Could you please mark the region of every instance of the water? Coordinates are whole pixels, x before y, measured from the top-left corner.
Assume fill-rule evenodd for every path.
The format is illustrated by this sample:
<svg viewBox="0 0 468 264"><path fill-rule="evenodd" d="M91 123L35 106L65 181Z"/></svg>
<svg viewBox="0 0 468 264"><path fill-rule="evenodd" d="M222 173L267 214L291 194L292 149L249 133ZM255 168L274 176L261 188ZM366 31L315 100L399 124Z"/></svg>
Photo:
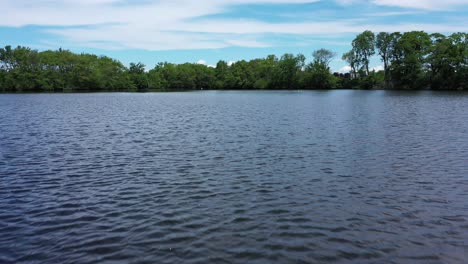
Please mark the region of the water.
<svg viewBox="0 0 468 264"><path fill-rule="evenodd" d="M202 92L155 94L68 94L0 95L0 263L328 263L463 263L468 257L468 93L334 91L330 92Z"/></svg>

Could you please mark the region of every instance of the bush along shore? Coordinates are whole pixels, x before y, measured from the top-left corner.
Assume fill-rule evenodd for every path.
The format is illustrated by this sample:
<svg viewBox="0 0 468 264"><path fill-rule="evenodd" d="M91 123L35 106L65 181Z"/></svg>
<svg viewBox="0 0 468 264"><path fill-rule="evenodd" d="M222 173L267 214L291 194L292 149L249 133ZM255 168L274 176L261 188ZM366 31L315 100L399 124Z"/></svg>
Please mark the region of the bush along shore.
<svg viewBox="0 0 468 264"><path fill-rule="evenodd" d="M455 33L448 36L439 33L429 34L421 31L388 33L384 32L375 34L369 30L357 35L353 41L351 50L341 56L351 68L349 73L332 73L328 65L338 54L325 48L312 52L312 62L307 65L305 55L285 54L279 58L274 55L248 61L243 60L233 63L219 61L215 67L192 63L176 64L166 62L158 64L147 72L143 63L131 63L128 68L120 62L108 57L89 54L77 54L61 49L54 51L39 51L19 46L15 48L8 46L0 49L0 92L57 92L116 91L157 91L235 89L397 89L418 90L422 89L445 90L468 90L468 33ZM383 70L377 72L370 69L370 59L377 55L383 63Z"/></svg>

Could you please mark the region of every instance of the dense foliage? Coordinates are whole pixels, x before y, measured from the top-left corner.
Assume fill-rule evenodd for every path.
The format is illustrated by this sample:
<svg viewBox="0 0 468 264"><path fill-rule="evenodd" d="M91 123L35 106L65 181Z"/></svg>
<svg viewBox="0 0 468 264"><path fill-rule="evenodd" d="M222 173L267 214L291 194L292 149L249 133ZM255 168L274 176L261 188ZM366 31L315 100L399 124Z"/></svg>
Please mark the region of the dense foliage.
<svg viewBox="0 0 468 264"><path fill-rule="evenodd" d="M351 66L351 72L347 74L330 73L329 63L337 54L325 48L312 52L313 61L307 65L305 55L284 54L281 58L271 55L265 58L237 62L230 64L220 60L215 67L190 63L180 64L160 63L147 72L144 65L140 63L131 63L128 68L120 62L108 57L88 54L75 54L67 50L47 51L40 52L26 47L13 48L9 46L0 49L0 91L11 92L123 91L134 91L196 89L324 89L347 88L364 89L381 88L406 89L468 89L468 46L466 33L458 33L447 36L440 34L428 34L424 32L390 33L383 32L376 35L368 30L357 36L352 43L352 50L344 54L342 58ZM384 65L384 71L378 72L372 71L369 66L371 57L378 54Z"/></svg>
<svg viewBox="0 0 468 264"><path fill-rule="evenodd" d="M438 33L430 34L420 31L401 33L397 32L391 33L382 32L376 35L369 31L365 31L353 40L353 49L342 56L351 66L351 74L354 78L353 87L358 88L366 88L383 87L389 89L468 89L468 33L457 33L447 36ZM369 56L374 55L376 50L384 66L383 75L379 73L373 73L369 71Z"/></svg>

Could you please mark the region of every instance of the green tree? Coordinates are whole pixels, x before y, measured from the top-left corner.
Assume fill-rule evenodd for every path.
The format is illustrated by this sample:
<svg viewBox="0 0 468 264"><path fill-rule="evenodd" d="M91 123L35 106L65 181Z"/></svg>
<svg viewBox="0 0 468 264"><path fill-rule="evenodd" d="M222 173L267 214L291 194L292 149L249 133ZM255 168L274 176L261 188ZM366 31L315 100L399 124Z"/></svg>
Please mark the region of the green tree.
<svg viewBox="0 0 468 264"><path fill-rule="evenodd" d="M421 31L388 33L382 32L375 36L371 31L365 31L353 40L351 50L341 56L351 67L351 78L337 74L331 75L329 64L335 55L331 50L320 49L313 52L313 62L305 66L306 58L302 55L285 54L279 59L274 55L247 61L243 60L229 65L224 61L219 61L215 68L191 63L176 64L170 63L159 63L147 73L142 63L131 63L128 68L118 61L108 57L82 53L76 54L64 49L39 51L19 46L15 48L8 46L0 49L0 91L11 92L34 91L38 92L49 91L59 92L80 91L134 91L188 89L327 89L336 88L339 82L343 88L369 89L383 87L401 89L468 89L468 50L467 33L455 33L449 36L436 33L430 35ZM384 65L384 72L374 72L369 69L370 58L375 54L375 46Z"/></svg>
<svg viewBox="0 0 468 264"><path fill-rule="evenodd" d="M301 54L295 56L292 54L284 54L278 62L274 70L274 73L272 77L272 82L273 86L277 89L287 89L298 88L299 82L299 76L302 70L305 65L305 57Z"/></svg>
<svg viewBox="0 0 468 264"><path fill-rule="evenodd" d="M349 64L351 68L351 77L353 78L357 78L358 76L358 70L360 67L360 62L357 58L357 57L356 53L354 49L351 50L343 54L342 59L343 60Z"/></svg>
<svg viewBox="0 0 468 264"><path fill-rule="evenodd" d="M394 33L380 32L377 36L375 45L377 49L380 56L381 60L384 64L384 71L385 87L388 88L390 87L391 75L390 66L393 53L399 38L399 33Z"/></svg>
<svg viewBox="0 0 468 264"><path fill-rule="evenodd" d="M307 66L306 72L307 74L305 78L306 84L308 89L333 89L337 88L338 79L331 73L329 68L325 64L318 61L315 61Z"/></svg>
<svg viewBox="0 0 468 264"><path fill-rule="evenodd" d="M130 66L128 71L130 76L130 78L137 90L141 91L149 88L149 84L148 79L145 73L145 65L141 63L130 63Z"/></svg>
<svg viewBox="0 0 468 264"><path fill-rule="evenodd" d="M392 80L396 88L403 89L419 89L426 88L428 84L426 71L425 67L426 59L429 53L432 41L430 35L421 31L415 31L411 32L407 32L400 36L393 51L391 67Z"/></svg>
<svg viewBox="0 0 468 264"><path fill-rule="evenodd" d="M220 60L217 64L214 71L215 71L214 75L215 79L214 88L217 89L227 89L227 79L228 79L232 78L228 64L226 61Z"/></svg>
<svg viewBox="0 0 468 264"><path fill-rule="evenodd" d="M127 69L120 62L105 56L103 56L98 58L96 62L96 73L98 80L98 87L100 90L121 91L127 90L133 88L133 84L129 74L127 73Z"/></svg>
<svg viewBox="0 0 468 264"><path fill-rule="evenodd" d="M336 88L338 79L330 72L329 64L335 55L332 51L324 49L320 49L313 52L314 61L306 67L306 74L305 79L306 87L310 89L332 89Z"/></svg>
<svg viewBox="0 0 468 264"><path fill-rule="evenodd" d="M454 47L451 55L453 68L455 69L455 83L453 88L460 89L468 89L468 33L457 32L449 36L449 37Z"/></svg>
<svg viewBox="0 0 468 264"><path fill-rule="evenodd" d="M369 31L365 31L360 34L353 40L352 44L354 52L356 59L359 63L363 65L366 75L369 75L370 72L369 67L370 59L375 53L375 36L373 32Z"/></svg>
<svg viewBox="0 0 468 264"><path fill-rule="evenodd" d="M269 55L265 58L252 60L250 63L251 64L250 68L254 73L254 80L253 89L275 89L274 81L274 76L279 60L275 55Z"/></svg>
<svg viewBox="0 0 468 264"><path fill-rule="evenodd" d="M215 77L215 73L214 68L204 65L198 64L194 64L195 77L196 89L200 90L209 89L213 89L215 88L214 83Z"/></svg>
<svg viewBox="0 0 468 264"><path fill-rule="evenodd" d="M6 84L7 72L3 69L0 67L0 91L2 92L6 92L7 90Z"/></svg>
<svg viewBox="0 0 468 264"><path fill-rule="evenodd" d="M314 61L315 61L324 65L328 67L330 62L331 62L336 55L336 53L335 53L330 50L324 49L323 48L313 52L312 57L313 55Z"/></svg>

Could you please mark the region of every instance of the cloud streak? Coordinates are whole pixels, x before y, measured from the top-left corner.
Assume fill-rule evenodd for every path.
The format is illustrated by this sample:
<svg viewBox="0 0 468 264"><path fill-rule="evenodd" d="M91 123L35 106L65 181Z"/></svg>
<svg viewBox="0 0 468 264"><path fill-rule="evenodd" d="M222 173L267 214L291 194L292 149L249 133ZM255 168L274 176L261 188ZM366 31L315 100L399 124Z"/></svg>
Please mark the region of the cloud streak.
<svg viewBox="0 0 468 264"><path fill-rule="evenodd" d="M405 8L421 9L430 10L450 10L457 7L464 6L468 6L468 0L372 0L371 2L377 5L390 6Z"/></svg>
<svg viewBox="0 0 468 264"><path fill-rule="evenodd" d="M30 25L40 26L46 34L58 37L57 42L83 47L121 49L167 50L194 49L216 49L230 47L249 47L262 48L276 45L275 36L282 35L314 36L338 35L357 33L369 29L375 31L402 31L419 30L443 32L468 31L467 23L442 24L438 23L376 23L365 18L359 19L320 20L312 18L300 21L280 21L274 22L257 19L224 18L221 16L235 6L249 5L306 4L321 4L319 0L206 0L202 1L182 0L129 1L125 0L39 0L35 1L19 0L0 0L0 4L3 8L0 26L19 27ZM407 8L431 9L457 6L467 2L460 0L446 0L442 2L427 0L416 1L380 0L369 1L376 5L396 6ZM366 1L347 0L340 3L349 5L362 4Z"/></svg>

